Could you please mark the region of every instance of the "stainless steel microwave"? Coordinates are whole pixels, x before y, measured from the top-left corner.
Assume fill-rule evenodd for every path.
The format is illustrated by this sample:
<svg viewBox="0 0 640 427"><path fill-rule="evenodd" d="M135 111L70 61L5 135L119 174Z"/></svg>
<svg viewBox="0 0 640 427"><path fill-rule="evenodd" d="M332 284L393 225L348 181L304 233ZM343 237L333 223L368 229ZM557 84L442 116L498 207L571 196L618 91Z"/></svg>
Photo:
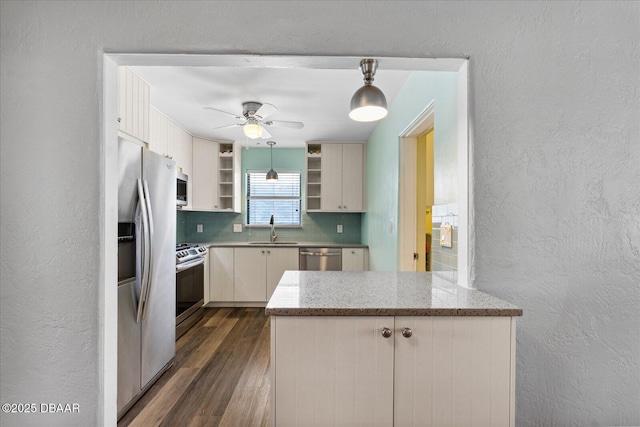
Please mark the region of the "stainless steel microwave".
<svg viewBox="0 0 640 427"><path fill-rule="evenodd" d="M187 195L187 188L188 176L180 172L177 172L177 177L176 206L185 206L188 204Z"/></svg>

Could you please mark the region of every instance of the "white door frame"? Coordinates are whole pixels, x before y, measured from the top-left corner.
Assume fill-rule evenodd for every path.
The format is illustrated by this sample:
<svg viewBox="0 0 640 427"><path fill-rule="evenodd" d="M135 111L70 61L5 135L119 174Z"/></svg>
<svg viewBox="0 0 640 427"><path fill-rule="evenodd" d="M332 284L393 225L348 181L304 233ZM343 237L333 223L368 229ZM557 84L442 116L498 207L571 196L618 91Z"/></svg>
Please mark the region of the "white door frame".
<svg viewBox="0 0 640 427"><path fill-rule="evenodd" d="M416 229L417 217L416 195L417 187L417 141L419 137L434 127L434 102L432 101L405 129L400 136L400 175L398 241L399 248L398 255L398 271L416 271L417 263L413 256L416 249L417 235ZM424 262L421 258L419 261Z"/></svg>
<svg viewBox="0 0 640 427"><path fill-rule="evenodd" d="M458 132L457 149L458 177L457 201L459 209L458 250L458 285L473 288L473 264L474 260L473 245L474 216L471 208L473 200L473 188L472 139L469 130L470 119L468 81L468 60L464 60L458 71L458 119L457 128ZM418 116L414 118L400 134L399 196L398 253L398 271L415 271L416 265L413 255L415 250L416 220L416 157L417 137L434 126L434 114L435 106L432 101Z"/></svg>

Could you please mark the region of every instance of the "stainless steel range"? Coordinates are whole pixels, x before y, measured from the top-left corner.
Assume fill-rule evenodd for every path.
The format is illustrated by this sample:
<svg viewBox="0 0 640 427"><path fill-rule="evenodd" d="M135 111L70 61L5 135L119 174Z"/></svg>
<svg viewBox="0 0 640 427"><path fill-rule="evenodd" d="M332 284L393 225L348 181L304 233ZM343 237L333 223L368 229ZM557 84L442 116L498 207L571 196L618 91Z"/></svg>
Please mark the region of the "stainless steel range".
<svg viewBox="0 0 640 427"><path fill-rule="evenodd" d="M194 244L180 244L176 246L176 340L182 335L192 326L203 317L204 293L204 263L207 252L207 248Z"/></svg>

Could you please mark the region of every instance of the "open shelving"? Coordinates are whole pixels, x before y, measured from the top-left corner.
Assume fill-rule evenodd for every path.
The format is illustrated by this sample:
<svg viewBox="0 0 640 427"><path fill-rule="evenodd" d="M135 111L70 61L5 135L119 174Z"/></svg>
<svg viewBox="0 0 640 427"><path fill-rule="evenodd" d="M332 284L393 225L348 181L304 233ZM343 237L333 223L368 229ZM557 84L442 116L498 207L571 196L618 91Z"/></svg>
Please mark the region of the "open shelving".
<svg viewBox="0 0 640 427"><path fill-rule="evenodd" d="M306 207L307 211L319 211L321 208L321 173L322 159L321 144L307 144L306 157L307 179L307 189L306 196L307 202Z"/></svg>
<svg viewBox="0 0 640 427"><path fill-rule="evenodd" d="M239 198L236 189L239 188L239 183L235 183L239 177L239 153L234 152L235 144L231 143L219 143L219 150L218 187L218 194L219 202L218 206L220 210L224 210L239 211Z"/></svg>

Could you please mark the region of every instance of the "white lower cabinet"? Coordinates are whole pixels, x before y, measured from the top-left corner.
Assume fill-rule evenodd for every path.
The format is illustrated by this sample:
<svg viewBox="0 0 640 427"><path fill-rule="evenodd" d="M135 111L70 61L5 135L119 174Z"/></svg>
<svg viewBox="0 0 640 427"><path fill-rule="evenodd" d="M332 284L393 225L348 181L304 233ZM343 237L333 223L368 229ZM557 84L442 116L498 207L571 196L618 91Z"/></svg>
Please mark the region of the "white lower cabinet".
<svg viewBox="0 0 640 427"><path fill-rule="evenodd" d="M282 276L286 270L299 270L299 252L298 248L269 248L267 251L267 260L266 283L267 292L266 301L270 299Z"/></svg>
<svg viewBox="0 0 640 427"><path fill-rule="evenodd" d="M234 301L259 302L266 301L266 274L267 254L265 248L234 248Z"/></svg>
<svg viewBox="0 0 640 427"><path fill-rule="evenodd" d="M205 302L220 302L233 301L234 297L234 249L227 247L210 247L209 252L209 300Z"/></svg>
<svg viewBox="0 0 640 427"><path fill-rule="evenodd" d="M515 360L515 320L510 317L445 317L435 316L429 317L417 316L413 317L395 317L395 330L394 426L513 426L515 422L514 412ZM402 333L404 328L411 329L411 337L405 338Z"/></svg>
<svg viewBox="0 0 640 427"><path fill-rule="evenodd" d="M376 332L393 324L393 317L283 316L273 316L271 321L272 335L271 353L272 391L272 425L277 427L314 426L359 426L384 427L393 425L393 374L394 344L393 339L386 339Z"/></svg>
<svg viewBox="0 0 640 427"><path fill-rule="evenodd" d="M209 302L259 303L263 303L269 300L285 270L298 270L298 248L253 247L247 248L211 247L210 252L210 260Z"/></svg>
<svg viewBox="0 0 640 427"><path fill-rule="evenodd" d="M365 248L342 248L342 271L368 271L368 250Z"/></svg>
<svg viewBox="0 0 640 427"><path fill-rule="evenodd" d="M514 426L515 346L515 320L510 317L458 317L422 316L408 317L272 316L272 426L304 426L510 426ZM384 327L392 334L387 338L382 335Z"/></svg>

